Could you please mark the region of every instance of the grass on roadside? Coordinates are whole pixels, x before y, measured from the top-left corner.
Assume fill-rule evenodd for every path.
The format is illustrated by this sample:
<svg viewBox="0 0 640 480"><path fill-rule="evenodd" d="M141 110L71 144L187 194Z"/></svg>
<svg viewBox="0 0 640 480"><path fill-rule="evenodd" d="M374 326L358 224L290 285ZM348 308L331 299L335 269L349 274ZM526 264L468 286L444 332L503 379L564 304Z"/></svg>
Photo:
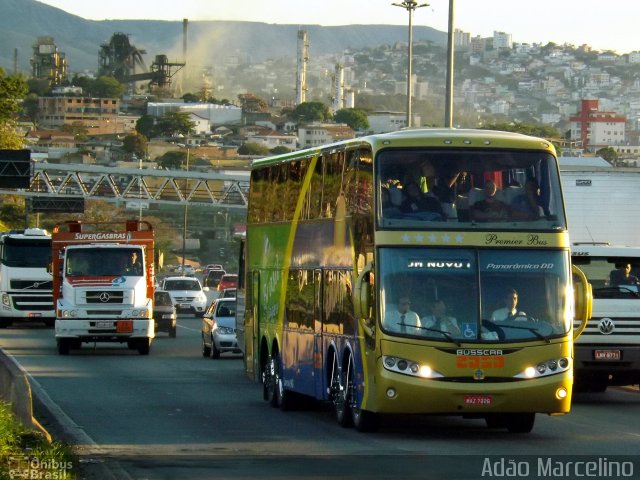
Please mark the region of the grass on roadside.
<svg viewBox="0 0 640 480"><path fill-rule="evenodd" d="M56 441L50 443L42 433L24 426L17 420L8 403L0 403L0 480L29 479L58 479L73 480L77 478L75 473L78 466L78 461L68 446Z"/></svg>

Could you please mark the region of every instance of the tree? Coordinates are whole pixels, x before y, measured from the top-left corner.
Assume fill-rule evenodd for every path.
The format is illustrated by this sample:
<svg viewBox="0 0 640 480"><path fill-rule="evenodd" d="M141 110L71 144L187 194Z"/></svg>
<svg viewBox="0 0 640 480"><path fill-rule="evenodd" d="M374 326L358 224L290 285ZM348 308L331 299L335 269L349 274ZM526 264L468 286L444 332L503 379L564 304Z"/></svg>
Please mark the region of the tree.
<svg viewBox="0 0 640 480"><path fill-rule="evenodd" d="M267 102L263 99L251 93L237 95L240 102L243 113L260 113L268 111L268 106Z"/></svg>
<svg viewBox="0 0 640 480"><path fill-rule="evenodd" d="M22 106L23 115L31 121L35 123L37 121L39 112L39 97L34 93L29 93L23 101Z"/></svg>
<svg viewBox="0 0 640 480"><path fill-rule="evenodd" d="M92 94L97 97L104 98L120 98L125 91L125 87L118 80L113 77L105 76L101 76L92 84Z"/></svg>
<svg viewBox="0 0 640 480"><path fill-rule="evenodd" d="M147 151L147 146L148 142L145 136L137 132L127 135L123 140L123 150L128 153L134 154L140 158L145 158Z"/></svg>
<svg viewBox="0 0 640 480"><path fill-rule="evenodd" d="M195 94L191 93L185 93L182 97L183 101L186 103L197 103L201 100L199 96Z"/></svg>
<svg viewBox="0 0 640 480"><path fill-rule="evenodd" d="M24 139L17 133L14 121L0 121L0 148L13 150L20 149L24 148Z"/></svg>
<svg viewBox="0 0 640 480"><path fill-rule="evenodd" d="M184 163L186 163L187 156L186 152L180 151L169 151L161 156L156 160L159 167L167 169L176 170L180 169Z"/></svg>
<svg viewBox="0 0 640 480"><path fill-rule="evenodd" d="M269 148L265 145L259 143L251 142L246 142L242 146L238 148L238 154L244 155L261 156L267 156L269 153Z"/></svg>
<svg viewBox="0 0 640 480"><path fill-rule="evenodd" d="M334 116L334 121L337 123L342 123L346 124L354 130L365 130L369 127L369 123L365 111L363 110L352 108L347 109L341 109L336 112Z"/></svg>
<svg viewBox="0 0 640 480"><path fill-rule="evenodd" d="M289 118L297 122L308 123L316 121L324 121L330 119L331 117L330 111L328 106L321 102L304 102L300 104L290 113Z"/></svg>
<svg viewBox="0 0 640 480"><path fill-rule="evenodd" d="M597 156L598 155L610 163L615 166L618 161L618 155L615 149L611 147L606 147L600 149L596 151Z"/></svg>
<svg viewBox="0 0 640 480"><path fill-rule="evenodd" d="M272 155L276 155L288 153L292 152L293 150L287 147L281 145L276 147L275 147L269 151Z"/></svg>
<svg viewBox="0 0 640 480"><path fill-rule="evenodd" d="M186 136L190 134L194 128L196 124L190 120L190 114L187 112L168 112L158 120L156 124L156 131L158 135L171 137L180 134Z"/></svg>
<svg viewBox="0 0 640 480"><path fill-rule="evenodd" d="M136 131L148 139L155 136L155 119L152 115L144 114L137 120L135 128Z"/></svg>
<svg viewBox="0 0 640 480"><path fill-rule="evenodd" d="M21 108L20 103L21 99L25 97L28 92L28 87L26 81L21 77L16 75L10 76L6 76L4 70L0 67L0 122L15 119Z"/></svg>

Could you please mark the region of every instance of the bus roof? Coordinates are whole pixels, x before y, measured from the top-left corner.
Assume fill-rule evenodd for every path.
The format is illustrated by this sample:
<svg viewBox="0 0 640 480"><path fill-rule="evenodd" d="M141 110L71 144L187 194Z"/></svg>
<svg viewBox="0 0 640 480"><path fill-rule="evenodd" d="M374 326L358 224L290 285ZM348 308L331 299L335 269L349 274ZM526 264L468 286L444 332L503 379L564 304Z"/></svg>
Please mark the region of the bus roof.
<svg viewBox="0 0 640 480"><path fill-rule="evenodd" d="M255 160L252 164L252 169L270 165L284 163L301 157L317 155L325 151L338 150L342 148L354 148L360 145L369 145L378 149L386 148L390 146L401 148L416 147L475 148L508 148L528 150L544 150L555 154L555 149L550 141L517 133L491 130L468 129L424 128L422 129L406 129L394 132L372 135L338 142L270 157Z"/></svg>

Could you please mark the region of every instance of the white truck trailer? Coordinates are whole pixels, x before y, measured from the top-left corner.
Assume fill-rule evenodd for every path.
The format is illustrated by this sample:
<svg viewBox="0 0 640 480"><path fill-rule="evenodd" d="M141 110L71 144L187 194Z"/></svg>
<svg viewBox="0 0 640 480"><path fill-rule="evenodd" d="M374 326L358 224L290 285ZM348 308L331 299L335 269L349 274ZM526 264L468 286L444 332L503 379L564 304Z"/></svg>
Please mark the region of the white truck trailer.
<svg viewBox="0 0 640 480"><path fill-rule="evenodd" d="M640 277L640 216L638 212L638 200L640 196L640 169L623 168L567 167L561 165L561 175L572 248L572 262L585 273L593 288L593 315L575 346L575 371L577 388L590 391L604 391L610 385L640 384L640 286L633 277ZM627 280L621 281L618 274L626 265L630 265L631 274Z"/></svg>

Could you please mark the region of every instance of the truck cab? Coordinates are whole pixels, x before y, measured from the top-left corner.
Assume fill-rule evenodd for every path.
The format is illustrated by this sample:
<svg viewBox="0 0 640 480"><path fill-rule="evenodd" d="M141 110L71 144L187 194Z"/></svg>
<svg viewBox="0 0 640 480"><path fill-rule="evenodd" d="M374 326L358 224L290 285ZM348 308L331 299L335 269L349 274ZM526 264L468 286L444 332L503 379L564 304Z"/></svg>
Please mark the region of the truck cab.
<svg viewBox="0 0 640 480"><path fill-rule="evenodd" d="M605 391L608 386L633 384L640 383L640 280L640 247L612 246L605 243L579 243L571 246L572 263L582 270L591 284L593 293L593 308L592 317L575 344L575 385L578 390L598 392Z"/></svg>

